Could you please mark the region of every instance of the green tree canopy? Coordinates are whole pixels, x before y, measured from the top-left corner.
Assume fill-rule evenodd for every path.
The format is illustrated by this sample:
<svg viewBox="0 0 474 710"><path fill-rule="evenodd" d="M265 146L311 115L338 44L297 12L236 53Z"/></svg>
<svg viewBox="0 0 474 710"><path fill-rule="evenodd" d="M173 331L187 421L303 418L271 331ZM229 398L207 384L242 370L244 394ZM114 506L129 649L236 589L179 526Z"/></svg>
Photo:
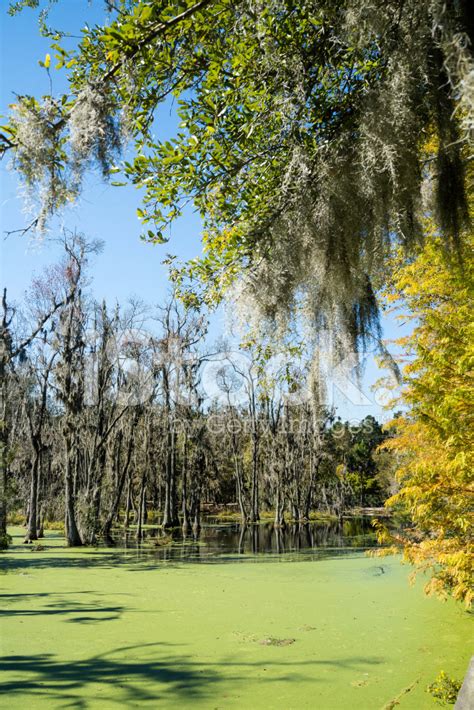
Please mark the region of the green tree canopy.
<svg viewBox="0 0 474 710"><path fill-rule="evenodd" d="M96 162L106 174L121 172L145 193L140 215L149 241L165 241L168 226L191 203L203 218L205 256L172 273L191 299L203 298L213 302L234 282L270 321L284 323L302 311L313 325L330 327L344 345L354 346L378 328L375 294L393 239L408 247L421 238L420 215L428 207L434 210L446 235L455 240L466 217L462 147L472 133L473 99L472 23L466 1L400 0L267 0L183 0L170 2L117 0L106 3L111 9L111 24L86 28L76 51L67 53L59 43L53 44L53 64L68 71L70 93L61 97L20 97L2 140L5 149L13 147L15 165L29 187L38 192L41 202L40 223L80 191L82 173ZM160 140L159 107L170 95L177 99L180 124L172 140ZM134 158L118 166L125 133L135 144ZM424 152L426 141L435 137L436 155ZM39 0L21 0L12 7L41 6Z"/></svg>

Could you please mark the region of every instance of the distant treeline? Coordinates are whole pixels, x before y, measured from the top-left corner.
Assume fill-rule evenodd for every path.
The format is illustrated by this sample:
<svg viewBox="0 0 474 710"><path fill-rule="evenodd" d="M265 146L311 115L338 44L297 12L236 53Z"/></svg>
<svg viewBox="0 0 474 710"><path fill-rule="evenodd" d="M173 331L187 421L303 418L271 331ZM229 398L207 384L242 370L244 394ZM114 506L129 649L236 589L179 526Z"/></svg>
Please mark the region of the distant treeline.
<svg viewBox="0 0 474 710"><path fill-rule="evenodd" d="M369 416L356 425L341 422L329 408L315 407L305 398L296 396L302 371L292 373L291 358L281 367L271 369L256 346L233 354L224 342L211 349L206 342L207 321L198 311L184 309L172 296L163 306L151 308L137 301L111 309L92 300L85 292L87 259L98 248L75 234L64 238L64 258L34 281L21 308L14 308L3 293L0 358L2 397L1 459L2 467L1 524L5 542L8 511L26 515L28 541L41 537L45 522L63 520L68 545L94 544L101 535L111 539L116 525L134 525L139 538L150 512L166 527L199 527L203 505L237 504L243 522L257 522L262 511L274 510L276 526L284 525L286 520L305 520L315 509L341 516L349 507L381 505L393 488L392 465L389 453L377 449L386 436L377 420Z"/></svg>

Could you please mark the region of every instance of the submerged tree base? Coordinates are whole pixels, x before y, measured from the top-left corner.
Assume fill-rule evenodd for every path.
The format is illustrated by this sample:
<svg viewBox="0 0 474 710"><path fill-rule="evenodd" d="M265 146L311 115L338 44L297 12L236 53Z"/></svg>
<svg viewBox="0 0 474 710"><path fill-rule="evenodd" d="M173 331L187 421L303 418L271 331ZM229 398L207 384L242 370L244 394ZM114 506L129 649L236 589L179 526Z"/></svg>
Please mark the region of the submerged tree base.
<svg viewBox="0 0 474 710"><path fill-rule="evenodd" d="M48 531L40 547L23 546L21 531L16 529L12 549L1 556L3 575L2 649L4 674L2 688L10 710L27 706L40 710L76 705L85 708L195 708L296 710L302 708L377 710L399 696L399 707L420 710L437 707L426 689L443 669L449 676L462 678L469 658L470 631L467 613L450 601L445 604L424 597L421 586L411 588L407 581L408 570L395 559L384 560L384 574L380 574L380 562L357 553L313 562L299 561L298 555L279 561L256 562L244 557L240 563L166 564L151 553L113 549L66 549L58 533Z"/></svg>

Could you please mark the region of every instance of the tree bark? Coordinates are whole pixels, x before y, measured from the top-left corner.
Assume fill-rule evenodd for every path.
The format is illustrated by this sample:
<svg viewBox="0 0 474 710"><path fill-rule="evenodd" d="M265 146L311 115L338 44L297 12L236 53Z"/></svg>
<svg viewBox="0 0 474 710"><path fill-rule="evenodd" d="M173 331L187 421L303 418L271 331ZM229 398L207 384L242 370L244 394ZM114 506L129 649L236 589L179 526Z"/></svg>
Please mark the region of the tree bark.
<svg viewBox="0 0 474 710"><path fill-rule="evenodd" d="M118 513L125 483L128 473L132 457L134 439L133 430L137 420L135 418L131 428L127 450L126 459L118 478L117 486L113 502L103 527L103 533L107 540L111 541L111 529L114 521ZM120 457L121 439L120 442L116 462L116 467L118 471L120 464ZM127 513L129 509L127 504Z"/></svg>
<svg viewBox="0 0 474 710"><path fill-rule="evenodd" d="M25 542L33 541L38 539L38 485L39 471L40 453L35 447L33 455L33 459L31 469L30 495L29 504L29 509L27 530Z"/></svg>
<svg viewBox="0 0 474 710"><path fill-rule="evenodd" d="M74 547L82 545L82 540L78 528L76 520L75 497L75 487L72 456L72 447L69 433L66 437L65 475L65 532L66 542L68 546Z"/></svg>

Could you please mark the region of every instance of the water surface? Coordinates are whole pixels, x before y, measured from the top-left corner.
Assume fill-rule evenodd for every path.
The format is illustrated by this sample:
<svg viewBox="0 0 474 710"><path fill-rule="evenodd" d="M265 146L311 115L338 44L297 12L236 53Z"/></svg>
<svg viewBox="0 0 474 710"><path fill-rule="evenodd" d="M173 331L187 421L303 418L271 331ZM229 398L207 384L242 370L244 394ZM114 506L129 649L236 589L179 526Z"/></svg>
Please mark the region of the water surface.
<svg viewBox="0 0 474 710"><path fill-rule="evenodd" d="M368 544L366 523L351 523L339 529L331 525L313 525L301 531L290 528L284 535L285 552L278 552L275 535L266 524L246 530L243 537L243 553L238 553L241 529L232 524L204 527L199 541L176 539L170 548L155 549L150 534L139 548L66 548L59 532L48 532L39 545L23 545L24 529L15 529L12 549L0 555L0 565L6 573L0 576L0 663L3 667L0 692L7 710L56 710L67 708L82 710L121 710L125 708L149 708L153 710L375 710L396 706L402 710L434 710L438 706L425 690L442 670L461 681L471 652L472 632L467 614L460 605L424 597L421 584L408 586L408 572L396 558L372 559L361 551ZM251 551L255 536L260 547ZM196 559L214 564L193 564Z"/></svg>
<svg viewBox="0 0 474 710"><path fill-rule="evenodd" d="M377 541L371 519L366 517L349 518L342 521L312 522L301 524L289 524L283 528L275 528L272 522L262 522L256 525L243 525L233 522L221 522L211 516L205 518L200 531L184 534L179 528L170 533L172 540L171 544L162 545L163 533L159 527L148 527L144 532L143 541L136 541L136 530L130 529L125 535L123 530L115 529L113 537L116 546L138 551L145 555L153 555L159 560L203 562L222 561L232 562L251 558L255 561L295 558L300 560L336 556L366 550L377 545Z"/></svg>

